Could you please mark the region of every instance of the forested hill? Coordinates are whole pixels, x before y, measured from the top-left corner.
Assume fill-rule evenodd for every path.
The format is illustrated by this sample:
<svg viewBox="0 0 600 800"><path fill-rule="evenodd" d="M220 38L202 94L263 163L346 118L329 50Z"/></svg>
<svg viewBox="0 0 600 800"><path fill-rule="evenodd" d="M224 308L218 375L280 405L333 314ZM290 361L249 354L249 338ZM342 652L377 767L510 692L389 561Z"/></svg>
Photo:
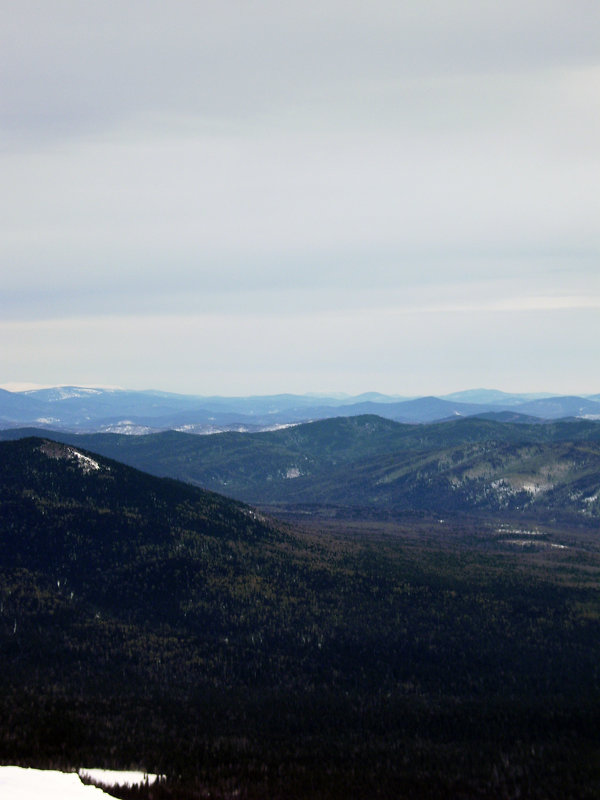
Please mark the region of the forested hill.
<svg viewBox="0 0 600 800"><path fill-rule="evenodd" d="M152 473L170 476L257 505L271 506L278 509L332 507L361 514L381 514L425 510L441 514L453 512L524 513L543 518L563 517L593 523L600 517L600 422L577 420L538 424L520 424L473 418L426 425L407 425L370 415L334 418L258 434L225 433L202 437L173 431L145 436L106 434L77 435L52 432L52 438L77 444ZM32 431L2 431L3 438L23 436Z"/></svg>
<svg viewBox="0 0 600 800"><path fill-rule="evenodd" d="M502 797L597 799L600 783L597 733L600 704L599 556L596 535L541 527L528 532L481 521L469 528L467 522L340 523L295 530L270 523L247 506L172 480L153 477L80 448L37 438L0 444L0 762L33 766L139 768L169 776L166 784L136 797L157 800L232 800L336 800L382 798L493 800ZM536 537L526 555L514 538Z"/></svg>
<svg viewBox="0 0 600 800"><path fill-rule="evenodd" d="M105 458L68 445L33 438L0 444L0 495L2 527L0 542L0 566L39 570L79 596L83 592L88 600L102 601L120 612L141 607L136 587L144 585L139 576L144 576L146 591L151 591L150 573L160 576L155 597L145 611L152 609L159 616L176 618L194 586L198 592L217 561L219 568L235 548L286 540L284 532L239 502L169 479L160 479ZM198 563L202 565L203 582L194 571Z"/></svg>

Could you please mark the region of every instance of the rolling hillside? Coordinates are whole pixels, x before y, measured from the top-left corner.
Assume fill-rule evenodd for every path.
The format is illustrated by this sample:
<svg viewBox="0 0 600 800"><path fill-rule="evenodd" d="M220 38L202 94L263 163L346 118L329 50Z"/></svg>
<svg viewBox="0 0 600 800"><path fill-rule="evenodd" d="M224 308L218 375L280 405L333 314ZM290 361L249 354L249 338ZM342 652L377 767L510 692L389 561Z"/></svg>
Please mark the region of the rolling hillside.
<svg viewBox="0 0 600 800"><path fill-rule="evenodd" d="M600 423L582 420L537 424L518 424L475 418L418 426L400 424L373 415L354 417L340 417L258 434L229 433L200 437L174 431L139 437L109 434L80 435L53 433L53 438L81 446L157 475L173 477L253 504L282 508L301 507L314 510L326 505L364 514L388 514L425 510L438 515L451 512L524 513L546 519L559 517L594 523L600 516ZM33 431L2 431L3 438L15 438Z"/></svg>

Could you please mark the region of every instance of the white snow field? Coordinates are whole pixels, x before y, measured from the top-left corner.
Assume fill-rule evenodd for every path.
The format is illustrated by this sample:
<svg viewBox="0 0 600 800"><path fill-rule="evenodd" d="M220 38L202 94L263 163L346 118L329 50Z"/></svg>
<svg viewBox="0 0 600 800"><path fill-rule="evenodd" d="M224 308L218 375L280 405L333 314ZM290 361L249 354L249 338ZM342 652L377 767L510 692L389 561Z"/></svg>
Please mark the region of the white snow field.
<svg viewBox="0 0 600 800"><path fill-rule="evenodd" d="M125 785L131 786L145 783L152 784L157 780L158 776L140 771L121 771L113 770L80 768L78 771L79 776L108 786Z"/></svg>
<svg viewBox="0 0 600 800"><path fill-rule="evenodd" d="M0 766L0 799L5 800L105 800L110 796L97 787L83 784L77 772L65 773L55 771L24 768L13 766ZM138 784L148 780L151 784L156 779L156 775L147 775L142 772L121 772L91 769L80 770L80 774L108 785Z"/></svg>

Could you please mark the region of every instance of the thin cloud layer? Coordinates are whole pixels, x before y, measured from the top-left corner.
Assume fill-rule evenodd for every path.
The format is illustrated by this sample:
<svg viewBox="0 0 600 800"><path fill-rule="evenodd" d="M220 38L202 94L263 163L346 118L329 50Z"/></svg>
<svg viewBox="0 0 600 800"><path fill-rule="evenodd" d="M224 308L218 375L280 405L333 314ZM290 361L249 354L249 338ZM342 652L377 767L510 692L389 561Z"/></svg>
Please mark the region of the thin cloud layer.
<svg viewBox="0 0 600 800"><path fill-rule="evenodd" d="M4 118L9 127L32 137L99 129L142 115L198 115L209 121L246 119L307 103L333 99L337 107L360 100L370 102L417 79L464 75L525 74L531 71L578 68L597 64L598 6L591 0L577 0L567 6L561 0L495 3L452 2L406 3L312 2L203 3L174 1L170 4L133 0L125 5L109 0L100 4L24 0L4 14L2 60L7 79Z"/></svg>
<svg viewBox="0 0 600 800"><path fill-rule="evenodd" d="M144 2L87 4L54 1L6 7L0 61L4 78L0 111L0 265L3 287L2 351L10 351L22 325L33 331L68 320L98 330L105 364L110 362L114 345L108 320L161 319L195 315L198 329L214 313L229 321L230 336L237 338L249 310L269 317L273 337L285 340L286 315L301 319L306 330L338 311L369 316L392 309L402 319L428 312L433 340L445 336L444 313L462 314L466 348L484 310L553 315L576 308L597 309L600 287L598 253L600 116L597 102L600 8L596 2L418 3L240 3ZM304 376L305 390L355 387L350 354L336 348L338 386L317 384L332 366L315 347L312 364L294 364L294 348L269 368L272 374ZM34 338L19 367L11 357L0 363L6 380L39 380L41 342ZM184 381L192 355L183 338L169 368ZM225 372L235 374L236 362L218 338L211 345ZM69 349L74 379L88 374L87 353ZM583 361L597 358L600 325L592 323ZM382 376L389 360L382 348L369 352ZM64 357L55 351L56 376L42 379L64 383ZM107 383L124 382L106 371L85 380ZM474 386L487 364L472 360ZM146 357L141 341L131 355L142 366ZM422 334L415 325L402 328L409 340ZM249 391L261 390L258 366L251 385ZM156 364L145 368L151 385Z"/></svg>

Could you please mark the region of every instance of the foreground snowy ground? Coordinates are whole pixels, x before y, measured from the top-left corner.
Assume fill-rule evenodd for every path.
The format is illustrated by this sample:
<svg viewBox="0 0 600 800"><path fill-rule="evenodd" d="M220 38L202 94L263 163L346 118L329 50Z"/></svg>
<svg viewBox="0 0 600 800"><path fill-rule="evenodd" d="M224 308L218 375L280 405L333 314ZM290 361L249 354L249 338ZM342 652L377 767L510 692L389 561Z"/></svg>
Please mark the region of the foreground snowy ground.
<svg viewBox="0 0 600 800"><path fill-rule="evenodd" d="M30 769L11 766L0 766L0 799L5 800L102 800L110 796L98 788L82 784L78 773L63 773L54 771ZM157 777L139 772L120 772L91 769L84 769L79 772L85 776L108 785L143 783L146 779L152 783Z"/></svg>

